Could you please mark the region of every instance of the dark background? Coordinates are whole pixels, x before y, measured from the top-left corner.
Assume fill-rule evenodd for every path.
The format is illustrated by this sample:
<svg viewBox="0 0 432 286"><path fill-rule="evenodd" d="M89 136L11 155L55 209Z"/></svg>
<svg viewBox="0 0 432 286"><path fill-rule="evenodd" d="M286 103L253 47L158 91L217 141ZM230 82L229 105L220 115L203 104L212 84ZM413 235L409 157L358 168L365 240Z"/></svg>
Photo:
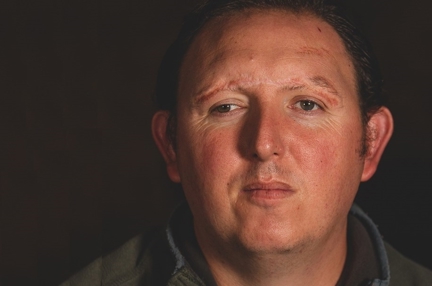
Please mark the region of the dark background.
<svg viewBox="0 0 432 286"><path fill-rule="evenodd" d="M150 98L153 92L157 68L165 49L174 38L184 14L196 0L164 0L156 1L134 0L112 1L1 1L0 13L0 285L55 285L84 266L103 252L115 248L145 227L164 223L178 198L167 179L162 161L151 139L150 120L153 110ZM385 239L407 256L432 269L431 229L432 217L430 191L432 147L432 104L431 95L432 35L431 6L427 0L379 0L355 1L345 1L356 12L380 59L396 128L378 171L372 180L362 186L357 201L378 225Z"/></svg>

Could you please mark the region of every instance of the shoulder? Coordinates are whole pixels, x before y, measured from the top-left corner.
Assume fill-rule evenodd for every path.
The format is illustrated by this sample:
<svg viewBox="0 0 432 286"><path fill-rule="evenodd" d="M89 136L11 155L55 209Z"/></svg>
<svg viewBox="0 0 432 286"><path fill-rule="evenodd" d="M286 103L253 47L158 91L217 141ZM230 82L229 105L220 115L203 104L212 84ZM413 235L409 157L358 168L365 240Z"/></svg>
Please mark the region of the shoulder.
<svg viewBox="0 0 432 286"><path fill-rule="evenodd" d="M391 246L386 242L385 245L390 267L390 286L400 286L413 285L417 286L428 285L432 285L432 271L424 267L405 257L397 251Z"/></svg>
<svg viewBox="0 0 432 286"><path fill-rule="evenodd" d="M153 283L145 283L145 281L153 278L147 277L154 265L154 257L161 259L163 255L154 254L155 251L166 252L164 231L160 229L153 229L145 231L141 234L134 237L112 252L98 258L74 275L67 281L66 281L59 286L92 285L143 285L141 284L149 285Z"/></svg>

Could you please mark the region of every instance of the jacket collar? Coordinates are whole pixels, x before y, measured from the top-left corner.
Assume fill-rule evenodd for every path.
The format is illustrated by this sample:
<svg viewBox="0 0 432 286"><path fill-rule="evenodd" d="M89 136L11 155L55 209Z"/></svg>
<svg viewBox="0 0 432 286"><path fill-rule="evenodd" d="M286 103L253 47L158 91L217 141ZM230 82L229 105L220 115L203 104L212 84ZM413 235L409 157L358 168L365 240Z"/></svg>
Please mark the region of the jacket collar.
<svg viewBox="0 0 432 286"><path fill-rule="evenodd" d="M168 284L169 285L176 285L176 281L190 283L186 285L215 285L214 281L212 277L204 277L205 284L196 272L192 269L191 264L187 260L181 249L178 235L175 234L180 227L183 231L192 232L188 234L193 236L192 216L186 203L181 203L173 213L166 229L166 236L168 241L169 247L175 261L175 266L172 272L172 276ZM388 286L390 278L390 271L388 259L383 240L376 226L370 218L365 214L362 209L355 204L350 208L350 214L359 220L368 233L371 241L375 250L378 266L380 268L381 276L369 282L368 285L373 286ZM205 270L200 272L205 274L210 272ZM206 270L207 265L200 266ZM200 250L198 249L198 255L199 257Z"/></svg>

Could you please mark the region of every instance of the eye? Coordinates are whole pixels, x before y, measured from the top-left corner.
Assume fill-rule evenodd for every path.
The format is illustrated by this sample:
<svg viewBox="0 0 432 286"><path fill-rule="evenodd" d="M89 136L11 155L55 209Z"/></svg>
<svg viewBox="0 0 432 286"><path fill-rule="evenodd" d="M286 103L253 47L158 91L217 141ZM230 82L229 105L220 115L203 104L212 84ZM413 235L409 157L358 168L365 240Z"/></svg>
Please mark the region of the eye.
<svg viewBox="0 0 432 286"><path fill-rule="evenodd" d="M296 106L304 111L313 111L321 108L316 102L309 100L300 100L295 104Z"/></svg>
<svg viewBox="0 0 432 286"><path fill-rule="evenodd" d="M239 108L240 107L234 104L223 104L218 106L217 106L212 110L219 113L227 113L235 109Z"/></svg>

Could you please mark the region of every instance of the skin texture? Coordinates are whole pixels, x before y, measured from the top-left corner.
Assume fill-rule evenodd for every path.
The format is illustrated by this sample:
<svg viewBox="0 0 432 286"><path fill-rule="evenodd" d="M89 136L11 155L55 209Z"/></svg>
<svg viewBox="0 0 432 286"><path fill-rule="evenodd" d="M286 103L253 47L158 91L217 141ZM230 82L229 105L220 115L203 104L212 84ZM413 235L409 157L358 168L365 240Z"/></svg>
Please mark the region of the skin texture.
<svg viewBox="0 0 432 286"><path fill-rule="evenodd" d="M173 181L181 183L193 214L196 237L219 285L334 285L341 273L346 255L346 232L347 214L352 204L360 182L372 176L392 132L392 120L390 112L382 107L371 119L368 126L373 138L366 158L360 156L363 131L360 115L353 64L338 35L330 25L312 16L273 11L264 12L252 10L235 16L213 19L200 32L187 53L180 73L177 114L177 145L173 147L166 133L168 114L165 110L155 113L152 129L155 140L167 164L168 174Z"/></svg>

